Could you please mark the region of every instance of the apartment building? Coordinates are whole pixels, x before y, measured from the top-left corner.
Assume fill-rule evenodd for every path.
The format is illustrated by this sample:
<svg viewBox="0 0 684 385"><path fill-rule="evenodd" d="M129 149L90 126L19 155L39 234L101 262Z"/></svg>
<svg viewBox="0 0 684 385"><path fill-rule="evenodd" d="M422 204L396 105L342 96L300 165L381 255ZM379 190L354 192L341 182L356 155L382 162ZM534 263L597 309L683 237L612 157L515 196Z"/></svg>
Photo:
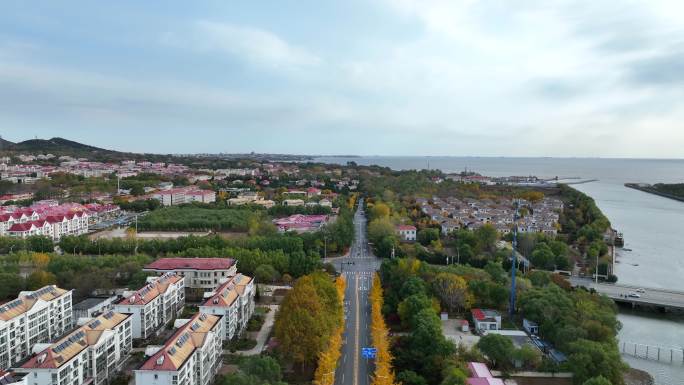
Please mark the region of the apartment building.
<svg viewBox="0 0 684 385"><path fill-rule="evenodd" d="M158 274L175 273L185 278L185 287L191 289L197 289L204 292L213 291L219 286L223 279L237 275L236 262L230 258L189 258L160 258L144 267L142 271L153 272Z"/></svg>
<svg viewBox="0 0 684 385"><path fill-rule="evenodd" d="M212 382L222 364L222 348L224 323L221 316L198 313L191 319L177 330L169 340L134 372L136 385L208 385Z"/></svg>
<svg viewBox="0 0 684 385"><path fill-rule="evenodd" d="M0 369L6 369L29 356L33 345L39 343L45 343L61 335L72 327L72 292L50 285L35 291L20 292L18 298L0 306Z"/></svg>
<svg viewBox="0 0 684 385"><path fill-rule="evenodd" d="M199 311L206 314L219 315L223 317L224 327L224 339L230 340L239 335L246 329L247 323L254 311L254 299L256 291L253 278L238 273L235 277L231 277L216 290L213 294L204 304L199 307Z"/></svg>
<svg viewBox="0 0 684 385"><path fill-rule="evenodd" d="M67 385L103 384L118 371L132 348L131 321L130 315L110 311L94 319L90 320L84 325L40 351L15 371L21 373L26 373L29 383L35 385Z"/></svg>
<svg viewBox="0 0 684 385"><path fill-rule="evenodd" d="M137 291L124 293L124 298L112 307L114 311L131 315L133 339L144 339L154 336L159 329L172 320L181 312L185 303L184 278L173 273L167 273L159 277L150 277L149 283Z"/></svg>

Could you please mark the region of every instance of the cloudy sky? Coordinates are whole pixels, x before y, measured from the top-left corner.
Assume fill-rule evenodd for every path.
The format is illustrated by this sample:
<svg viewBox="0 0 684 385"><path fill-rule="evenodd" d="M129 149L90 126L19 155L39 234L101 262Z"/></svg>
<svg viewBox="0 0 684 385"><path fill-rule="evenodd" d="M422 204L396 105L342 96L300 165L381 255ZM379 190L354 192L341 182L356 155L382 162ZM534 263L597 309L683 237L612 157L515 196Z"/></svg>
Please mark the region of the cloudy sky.
<svg viewBox="0 0 684 385"><path fill-rule="evenodd" d="M4 1L0 15L0 135L11 141L58 136L115 149L157 152L263 152L333 154L534 156L684 157L684 3L675 0L529 1L386 0L304 1L171 1L159 2L25 1Z"/></svg>

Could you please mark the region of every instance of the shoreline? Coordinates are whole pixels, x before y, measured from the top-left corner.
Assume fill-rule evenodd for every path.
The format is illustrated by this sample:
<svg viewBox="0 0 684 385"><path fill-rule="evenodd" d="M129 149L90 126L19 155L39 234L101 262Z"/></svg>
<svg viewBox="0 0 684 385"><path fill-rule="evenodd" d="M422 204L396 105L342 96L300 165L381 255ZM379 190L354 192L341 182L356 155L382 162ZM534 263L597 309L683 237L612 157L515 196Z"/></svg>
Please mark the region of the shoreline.
<svg viewBox="0 0 684 385"><path fill-rule="evenodd" d="M681 197L661 192L656 190L651 187L643 187L638 184L634 183L625 183L624 186L630 188L647 193L679 201L684 203L684 197Z"/></svg>

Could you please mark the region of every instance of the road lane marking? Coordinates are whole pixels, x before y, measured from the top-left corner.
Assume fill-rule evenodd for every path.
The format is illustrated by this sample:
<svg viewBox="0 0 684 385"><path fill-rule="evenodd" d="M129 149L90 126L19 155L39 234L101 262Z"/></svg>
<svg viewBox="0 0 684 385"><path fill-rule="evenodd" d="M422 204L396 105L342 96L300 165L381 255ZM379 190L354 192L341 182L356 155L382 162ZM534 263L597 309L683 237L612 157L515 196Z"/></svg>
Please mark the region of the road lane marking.
<svg viewBox="0 0 684 385"><path fill-rule="evenodd" d="M359 311L358 278L358 274L355 277L355 334L354 357L354 372L353 385L358 385L358 376L359 364L358 360L359 344Z"/></svg>

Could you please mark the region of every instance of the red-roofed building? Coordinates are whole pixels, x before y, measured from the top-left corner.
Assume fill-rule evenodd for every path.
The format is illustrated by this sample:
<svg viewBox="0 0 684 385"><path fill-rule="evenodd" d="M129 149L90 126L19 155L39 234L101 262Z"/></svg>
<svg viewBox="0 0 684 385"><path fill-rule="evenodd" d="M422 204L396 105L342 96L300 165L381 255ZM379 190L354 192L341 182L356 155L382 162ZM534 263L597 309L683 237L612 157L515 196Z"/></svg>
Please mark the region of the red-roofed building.
<svg viewBox="0 0 684 385"><path fill-rule="evenodd" d="M185 287L192 289L200 289L203 291L213 291L219 286L221 281L227 278L235 276L237 272L235 260L230 258L161 258L144 267L142 271L153 272L160 274L171 272L178 274L185 278Z"/></svg>
<svg viewBox="0 0 684 385"><path fill-rule="evenodd" d="M174 319L183 309L185 302L184 279L180 276L170 272L159 277L149 277L149 283L142 288L134 292L124 293L123 299L113 306L113 311L132 315L132 337L145 339L154 335L156 331Z"/></svg>
<svg viewBox="0 0 684 385"><path fill-rule="evenodd" d="M222 347L224 331L224 323L221 316L198 313L177 330L159 350L153 352L140 368L134 371L136 384L165 385L207 385L212 383L223 362Z"/></svg>
<svg viewBox="0 0 684 385"><path fill-rule="evenodd" d="M105 383L107 379L120 369L132 347L131 332L131 321L129 315L109 312L94 319L89 320L82 326L38 352L20 367L15 370L20 373L27 373L31 385L75 384L80 385L91 384L95 385Z"/></svg>
<svg viewBox="0 0 684 385"><path fill-rule="evenodd" d="M476 330L484 331L489 330L501 330L501 316L499 312L495 310L487 309L482 309L476 308L471 310L473 320Z"/></svg>
<svg viewBox="0 0 684 385"><path fill-rule="evenodd" d="M397 232L400 236L403 241L409 242L413 242L416 240L416 236L417 230L415 226L409 225L399 225L401 226L397 226L396 230Z"/></svg>
<svg viewBox="0 0 684 385"><path fill-rule="evenodd" d="M254 279L238 273L236 276L229 279L218 288L199 308L200 312L222 316L225 324L225 339L230 341L234 337L241 334L245 330L247 323L254 311L254 298L256 291L254 285Z"/></svg>

